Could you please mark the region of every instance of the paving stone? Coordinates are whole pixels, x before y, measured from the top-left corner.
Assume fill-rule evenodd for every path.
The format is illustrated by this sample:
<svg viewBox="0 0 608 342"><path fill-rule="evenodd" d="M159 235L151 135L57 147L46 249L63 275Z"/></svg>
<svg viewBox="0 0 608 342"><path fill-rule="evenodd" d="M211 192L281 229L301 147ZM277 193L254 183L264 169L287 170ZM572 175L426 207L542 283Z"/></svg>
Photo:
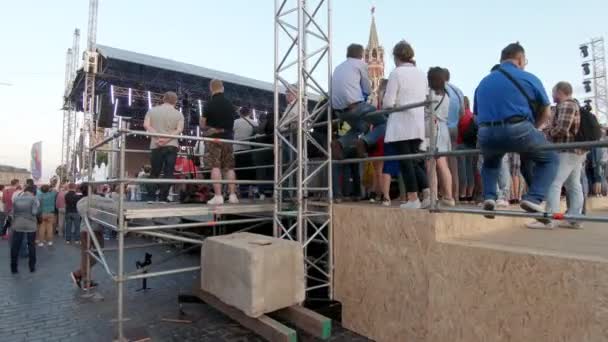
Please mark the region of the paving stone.
<svg viewBox="0 0 608 342"><path fill-rule="evenodd" d="M100 265L96 265L92 274L99 286L95 292L102 300L83 299L83 292L73 286L68 274L77 268L80 256L79 249L74 246L66 245L57 239L53 247L37 248L37 269L35 273L29 273L26 259L19 259L19 275L11 275L8 260L3 258L6 264L0 270L0 342L43 341L70 341L104 342L111 341L116 335L116 324L111 321L117 317L117 287ZM125 287L125 316L131 319L125 323L125 328L144 328L153 341L172 342L196 341L229 342L262 342L261 338L207 305L183 305L193 324L180 324L161 322L160 318L178 318L177 294L190 292L196 284L200 284L196 272L151 278L148 282L148 286L153 290L136 292L142 286L140 281L128 282ZM136 271L135 262L143 259L145 252L153 254L153 264L180 251L166 246L158 246L145 249L129 250L125 255L125 271L130 272ZM168 269L196 265L200 262L198 255L182 255L159 266L156 270ZM331 341L369 341L336 325ZM109 252L106 256L112 271L117 269L117 252ZM9 241L0 241L0 255L9 256ZM127 244L143 242L127 239ZM305 341L315 341L309 337ZM110 240L107 245L114 245Z"/></svg>

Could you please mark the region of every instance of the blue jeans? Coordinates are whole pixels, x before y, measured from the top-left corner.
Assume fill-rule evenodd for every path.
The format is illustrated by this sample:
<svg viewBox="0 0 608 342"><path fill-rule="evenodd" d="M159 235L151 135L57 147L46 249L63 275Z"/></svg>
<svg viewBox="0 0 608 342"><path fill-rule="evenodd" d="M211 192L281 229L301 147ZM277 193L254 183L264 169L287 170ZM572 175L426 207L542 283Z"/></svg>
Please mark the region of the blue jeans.
<svg viewBox="0 0 608 342"><path fill-rule="evenodd" d="M548 143L544 135L534 127L532 123L528 121L518 123L492 127L480 127L478 137L479 143L484 160L481 173L484 199L497 200L497 184L503 157L507 152L517 152L522 156L522 160L529 160L534 162L534 171L528 193L524 195L523 199L536 204L543 202L549 188L557 173L559 160L557 153L553 151L539 151L535 149Z"/></svg>
<svg viewBox="0 0 608 342"><path fill-rule="evenodd" d="M80 228L81 218L78 213L66 213L65 216L64 234L65 240L69 242L72 241L79 241L80 237Z"/></svg>
<svg viewBox="0 0 608 342"><path fill-rule="evenodd" d="M384 133L387 120L386 116L380 115L371 116L364 117L365 114L376 111L376 107L370 104L364 102L357 105L352 109L346 112L336 113L339 119L346 122L351 128L348 132L338 139L339 142L344 149L353 146L361 133L368 132L361 139L368 145L373 145ZM369 126L370 124L380 129L383 124L383 129L369 131Z"/></svg>
<svg viewBox="0 0 608 342"><path fill-rule="evenodd" d="M24 241L28 249L29 260L29 264L30 270L34 270L36 263L36 257L35 242L36 232L21 232L13 231L12 236L10 255L10 264L12 272L17 272L18 268L18 258L17 258L20 253L20 251L23 247Z"/></svg>
<svg viewBox="0 0 608 342"><path fill-rule="evenodd" d="M499 175L498 184L498 199L508 201L510 197L512 179L510 169L509 160L506 154L502 159Z"/></svg>
<svg viewBox="0 0 608 342"><path fill-rule="evenodd" d="M581 182L581 175L582 165L586 157L584 154L579 154L568 152L561 152L559 155L559 166L557 174L549 189L547 196L547 212L552 213L556 213L560 212L560 196L562 187L566 187L567 200L568 206L567 213L571 215L581 215L584 204L584 194Z"/></svg>
<svg viewBox="0 0 608 342"><path fill-rule="evenodd" d="M474 162L475 156L471 155L464 155L466 156L461 156L457 159L458 163L458 170L459 184L461 191L459 192L463 193L466 188L472 187L476 184L474 183L475 171L475 166ZM459 145L455 148L458 150L465 150L469 148L464 145ZM454 194L455 197L460 194Z"/></svg>

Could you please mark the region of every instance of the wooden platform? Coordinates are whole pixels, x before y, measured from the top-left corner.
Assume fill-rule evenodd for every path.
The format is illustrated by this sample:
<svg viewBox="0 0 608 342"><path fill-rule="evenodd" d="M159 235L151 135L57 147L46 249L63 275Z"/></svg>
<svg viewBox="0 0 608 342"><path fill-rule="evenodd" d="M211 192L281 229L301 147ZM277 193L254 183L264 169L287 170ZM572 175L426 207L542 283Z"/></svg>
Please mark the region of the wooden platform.
<svg viewBox="0 0 608 342"><path fill-rule="evenodd" d="M586 223L583 230L532 231L523 227L527 219L501 217L491 221L479 216L456 214L433 214L418 210L413 211L365 205L345 204L334 206L334 224L335 296L343 305L343 326L380 342L387 341L467 341L608 341L608 230L608 225Z"/></svg>
<svg viewBox="0 0 608 342"><path fill-rule="evenodd" d="M272 313L268 315L263 315L257 318L253 318L246 315L237 309L224 303L211 294L202 290L196 289L194 293L200 300L208 304L237 322L243 326L253 331L265 339L272 342L297 342L297 332L293 329L273 318L276 318L289 323L314 337L324 340L330 339L331 333L331 320L310 310L298 305L289 307Z"/></svg>

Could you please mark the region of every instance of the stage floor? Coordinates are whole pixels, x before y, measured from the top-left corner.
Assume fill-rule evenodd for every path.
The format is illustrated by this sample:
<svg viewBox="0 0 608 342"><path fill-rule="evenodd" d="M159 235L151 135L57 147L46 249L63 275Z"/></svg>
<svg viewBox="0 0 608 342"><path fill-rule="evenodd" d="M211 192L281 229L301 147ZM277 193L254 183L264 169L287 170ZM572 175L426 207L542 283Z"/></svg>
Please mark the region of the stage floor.
<svg viewBox="0 0 608 342"><path fill-rule="evenodd" d="M125 207L124 211L126 219L146 219L157 218L180 217L187 218L206 217L210 215L235 214L272 213L275 204L271 201L244 201L238 204L226 204L218 206L211 206L204 204L159 203L135 202L125 202Z"/></svg>

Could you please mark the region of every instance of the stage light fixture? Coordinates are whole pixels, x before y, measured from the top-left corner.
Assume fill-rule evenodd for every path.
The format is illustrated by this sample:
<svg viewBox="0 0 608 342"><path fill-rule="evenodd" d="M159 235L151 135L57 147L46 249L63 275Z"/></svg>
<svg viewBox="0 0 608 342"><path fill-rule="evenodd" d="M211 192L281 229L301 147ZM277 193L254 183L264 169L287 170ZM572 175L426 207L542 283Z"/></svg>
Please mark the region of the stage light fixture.
<svg viewBox="0 0 608 342"><path fill-rule="evenodd" d="M202 107L202 102L199 98L198 100L198 104L199 114L201 117L203 113L202 112L203 108Z"/></svg>
<svg viewBox="0 0 608 342"><path fill-rule="evenodd" d="M581 52L581 56L584 58L590 57L589 56L589 52L588 45L581 45L580 48Z"/></svg>
<svg viewBox="0 0 608 342"><path fill-rule="evenodd" d="M114 92L114 88L113 85L110 85L110 91L111 99L111 103L114 104L115 102Z"/></svg>
<svg viewBox="0 0 608 342"><path fill-rule="evenodd" d="M149 91L147 92L148 98L148 104L150 110L152 107L152 103L151 92Z"/></svg>
<svg viewBox="0 0 608 342"><path fill-rule="evenodd" d="M130 107L132 103L132 89L130 88L128 88L128 106Z"/></svg>
<svg viewBox="0 0 608 342"><path fill-rule="evenodd" d="M584 82L583 80L584 89L586 93L590 93L592 90L591 85L591 81L589 80L585 80Z"/></svg>
<svg viewBox="0 0 608 342"><path fill-rule="evenodd" d="M113 116L116 117L117 115L118 104L119 100L117 98L116 101L115 100L114 105Z"/></svg>
<svg viewBox="0 0 608 342"><path fill-rule="evenodd" d="M590 75L591 72L590 67L590 63L584 63L580 66L582 66L584 75Z"/></svg>

